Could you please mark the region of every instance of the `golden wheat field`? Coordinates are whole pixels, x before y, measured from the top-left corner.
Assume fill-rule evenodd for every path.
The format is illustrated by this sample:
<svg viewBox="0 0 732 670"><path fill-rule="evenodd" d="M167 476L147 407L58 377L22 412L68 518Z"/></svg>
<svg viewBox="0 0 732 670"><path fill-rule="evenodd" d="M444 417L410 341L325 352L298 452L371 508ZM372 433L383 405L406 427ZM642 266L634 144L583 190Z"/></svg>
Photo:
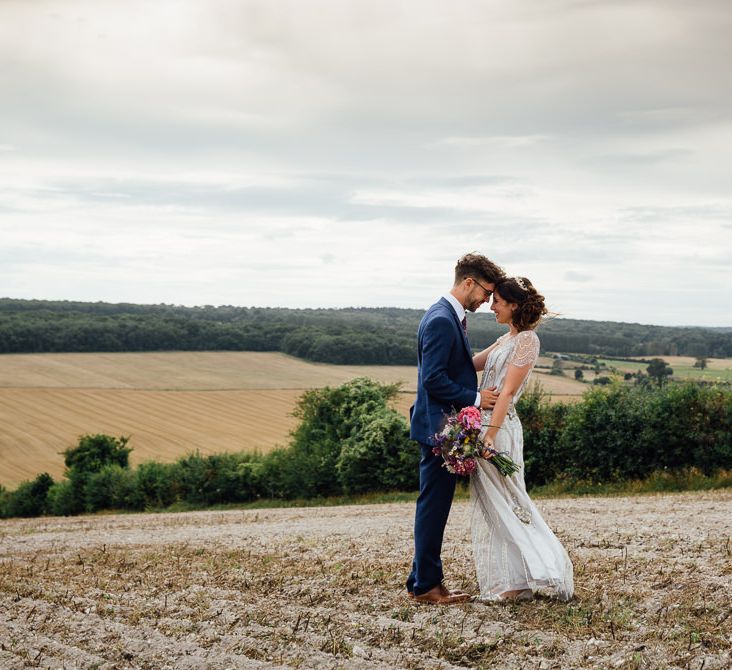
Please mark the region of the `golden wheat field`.
<svg viewBox="0 0 732 670"><path fill-rule="evenodd" d="M413 504L97 516L0 521L0 667L10 670L29 668L171 669L450 670L466 668L719 670L732 667L732 607L729 600L732 571L732 491L606 498L543 499L538 507L569 552L575 571L575 598L567 604L540 596L532 602L508 604L473 602L445 608L411 603L403 588L412 553ZM448 584L477 595L470 539L468 502L456 502L451 513L442 554Z"/></svg>
<svg viewBox="0 0 732 670"><path fill-rule="evenodd" d="M44 471L56 478L63 474L63 460L59 453L76 442L81 434L100 433L131 436L131 460L134 465L147 460L172 461L195 449L205 454L229 451L254 450L266 451L286 443L296 422L292 414L299 396L308 388L341 384L360 375L391 383L402 382L402 390L394 406L407 417L416 384L416 368L407 366L339 366L310 363L277 353L232 352L165 352L161 353L60 354L6 355L0 357L0 484L11 487ZM561 397L575 397L586 388L574 380L537 374L545 388Z"/></svg>

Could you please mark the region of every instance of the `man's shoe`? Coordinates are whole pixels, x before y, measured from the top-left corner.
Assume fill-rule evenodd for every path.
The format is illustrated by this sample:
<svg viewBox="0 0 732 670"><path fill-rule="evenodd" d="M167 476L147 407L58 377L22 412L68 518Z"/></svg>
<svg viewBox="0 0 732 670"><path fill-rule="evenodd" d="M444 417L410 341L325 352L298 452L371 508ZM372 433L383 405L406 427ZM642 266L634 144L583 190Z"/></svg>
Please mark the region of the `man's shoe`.
<svg viewBox="0 0 732 670"><path fill-rule="evenodd" d="M426 604L435 604L446 605L463 603L471 599L470 594L455 594L448 591L441 583L425 593L412 596L415 602Z"/></svg>
<svg viewBox="0 0 732 670"><path fill-rule="evenodd" d="M469 596L470 594L461 590L457 589L453 590L448 589L443 583L440 583L440 588L442 595L465 595Z"/></svg>
<svg viewBox="0 0 732 670"><path fill-rule="evenodd" d="M459 589L453 590L447 589L443 582L439 586L441 595L446 596L464 596L473 597L468 593ZM413 591L407 591L409 599L414 599L415 595Z"/></svg>

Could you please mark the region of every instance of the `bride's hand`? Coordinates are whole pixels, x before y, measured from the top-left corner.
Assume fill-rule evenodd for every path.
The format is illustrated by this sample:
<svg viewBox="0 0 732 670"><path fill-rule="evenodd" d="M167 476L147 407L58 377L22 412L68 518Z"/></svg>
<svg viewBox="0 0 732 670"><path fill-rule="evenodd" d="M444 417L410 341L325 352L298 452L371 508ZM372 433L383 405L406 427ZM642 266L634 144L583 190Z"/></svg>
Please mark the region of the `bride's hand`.
<svg viewBox="0 0 732 670"><path fill-rule="evenodd" d="M483 445L482 456L487 459L491 456L490 449L495 449L493 439L486 435L483 441Z"/></svg>

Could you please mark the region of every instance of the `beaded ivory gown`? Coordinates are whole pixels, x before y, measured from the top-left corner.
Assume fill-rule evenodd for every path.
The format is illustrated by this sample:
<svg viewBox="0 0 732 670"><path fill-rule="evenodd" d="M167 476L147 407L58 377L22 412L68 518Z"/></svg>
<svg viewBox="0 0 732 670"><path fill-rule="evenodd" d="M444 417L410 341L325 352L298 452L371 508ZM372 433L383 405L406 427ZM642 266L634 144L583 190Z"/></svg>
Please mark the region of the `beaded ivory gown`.
<svg viewBox="0 0 732 670"><path fill-rule="evenodd" d="M539 338L532 329L513 336L507 333L498 339L486 362L480 387L481 391L494 385L501 391L509 365L532 366L517 392L495 440L495 448L500 452L506 452L521 469L510 477L503 477L494 466L484 459L480 459L478 468L471 477L471 527L474 556L481 600L498 600L501 593L517 590L544 591L566 601L573 596L573 567L566 551L539 513L526 491L523 470L523 435L521 423L514 408L525 388L539 354ZM483 432L490 422L491 414L490 410L482 412Z"/></svg>

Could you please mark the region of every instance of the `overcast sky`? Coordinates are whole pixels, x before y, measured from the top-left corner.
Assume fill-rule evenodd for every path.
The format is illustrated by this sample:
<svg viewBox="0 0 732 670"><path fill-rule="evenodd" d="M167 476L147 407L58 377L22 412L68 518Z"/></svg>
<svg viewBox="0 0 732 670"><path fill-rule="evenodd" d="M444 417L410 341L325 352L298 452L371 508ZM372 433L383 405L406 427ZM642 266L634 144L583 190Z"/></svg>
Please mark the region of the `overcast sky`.
<svg viewBox="0 0 732 670"><path fill-rule="evenodd" d="M425 307L450 286L455 261L464 251L479 250L514 274L529 277L547 298L550 307L568 317L676 325L732 326L732 85L732 3L727 1L453 0L220 1L0 0L0 297L302 307L380 306Z"/></svg>

